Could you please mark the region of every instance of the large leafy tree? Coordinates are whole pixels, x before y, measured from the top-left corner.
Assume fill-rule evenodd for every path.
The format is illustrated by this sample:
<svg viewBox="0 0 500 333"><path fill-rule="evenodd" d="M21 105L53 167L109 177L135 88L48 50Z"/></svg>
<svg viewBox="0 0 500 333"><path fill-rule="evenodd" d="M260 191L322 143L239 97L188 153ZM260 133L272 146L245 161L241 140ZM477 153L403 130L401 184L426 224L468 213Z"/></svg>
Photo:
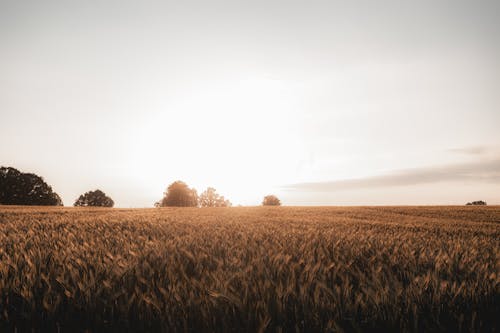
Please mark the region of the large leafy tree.
<svg viewBox="0 0 500 333"><path fill-rule="evenodd" d="M231 206L231 205L230 201L225 199L224 196L219 195L216 191L215 188L209 187L200 195L199 199L199 203L201 207L227 207Z"/></svg>
<svg viewBox="0 0 500 333"><path fill-rule="evenodd" d="M109 207L114 207L114 201L101 190L98 189L94 191L89 191L83 194L75 201L74 206L78 206Z"/></svg>
<svg viewBox="0 0 500 333"><path fill-rule="evenodd" d="M63 204L61 199L43 179L42 177L32 173L23 173L16 169L11 167L0 167L0 204L9 205L32 205L55 206L62 206Z"/></svg>
<svg viewBox="0 0 500 333"><path fill-rule="evenodd" d="M163 207L167 206L184 207L198 207L198 197L197 193L195 189L189 188L187 184L181 181L176 181L170 184L164 194L164 196L160 202L159 202L158 206Z"/></svg>
<svg viewBox="0 0 500 333"><path fill-rule="evenodd" d="M281 204L280 200L274 195L266 195L263 200L262 205L267 206L280 206Z"/></svg>

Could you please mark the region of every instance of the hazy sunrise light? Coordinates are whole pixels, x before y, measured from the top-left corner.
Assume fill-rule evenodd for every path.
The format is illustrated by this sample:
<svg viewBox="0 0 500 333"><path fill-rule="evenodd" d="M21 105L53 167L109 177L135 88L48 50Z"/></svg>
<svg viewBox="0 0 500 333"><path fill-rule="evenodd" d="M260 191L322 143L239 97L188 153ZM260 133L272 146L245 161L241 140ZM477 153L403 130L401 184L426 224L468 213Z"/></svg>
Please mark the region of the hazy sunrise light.
<svg viewBox="0 0 500 333"><path fill-rule="evenodd" d="M78 196L89 189L102 188L114 199L117 207L150 207L161 197L169 183L179 179L200 191L212 185L236 204L259 205L264 195L275 192L286 205L456 204L476 198L500 204L500 26L498 1L364 1L358 2L336 1L78 1L1 1L0 12L0 164L41 175L60 194L65 205L71 205Z"/></svg>

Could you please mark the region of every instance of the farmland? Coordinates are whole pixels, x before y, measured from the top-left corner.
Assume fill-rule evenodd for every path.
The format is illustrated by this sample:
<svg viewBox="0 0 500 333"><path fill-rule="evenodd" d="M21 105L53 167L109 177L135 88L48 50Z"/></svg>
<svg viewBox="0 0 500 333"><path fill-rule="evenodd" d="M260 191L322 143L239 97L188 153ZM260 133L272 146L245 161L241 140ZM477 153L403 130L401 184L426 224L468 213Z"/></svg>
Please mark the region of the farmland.
<svg viewBox="0 0 500 333"><path fill-rule="evenodd" d="M0 210L0 331L90 331L239 332L410 331L499 331L500 305L500 207L323 207L181 208L131 209L83 208L28 208L2 206Z"/></svg>

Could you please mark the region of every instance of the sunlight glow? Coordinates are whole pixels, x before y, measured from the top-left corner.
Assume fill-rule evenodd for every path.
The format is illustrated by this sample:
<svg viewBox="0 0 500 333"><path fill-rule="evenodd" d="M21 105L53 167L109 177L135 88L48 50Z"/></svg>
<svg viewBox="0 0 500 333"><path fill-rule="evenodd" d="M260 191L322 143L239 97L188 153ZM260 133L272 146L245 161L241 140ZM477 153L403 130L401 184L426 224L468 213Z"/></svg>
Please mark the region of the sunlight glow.
<svg viewBox="0 0 500 333"><path fill-rule="evenodd" d="M293 87L283 81L251 76L231 82L219 82L215 84L207 84L202 91L192 91L192 95L171 102L144 126L136 138L133 155L136 174L141 174L141 170L150 170L143 180L153 190L162 180L167 187L167 183L181 178L202 192L208 186L213 186L222 194L232 199L234 204L259 204L262 196L269 192L277 191L276 186L293 179L300 160L301 141L298 129L298 117L294 104L298 98L293 96Z"/></svg>

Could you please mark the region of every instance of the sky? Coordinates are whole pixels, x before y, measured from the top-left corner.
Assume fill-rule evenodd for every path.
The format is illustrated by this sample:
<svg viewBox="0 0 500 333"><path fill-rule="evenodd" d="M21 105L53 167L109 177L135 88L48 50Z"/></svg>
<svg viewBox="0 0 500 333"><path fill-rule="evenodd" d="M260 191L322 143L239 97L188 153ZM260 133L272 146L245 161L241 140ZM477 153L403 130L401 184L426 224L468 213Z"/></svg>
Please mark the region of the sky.
<svg viewBox="0 0 500 333"><path fill-rule="evenodd" d="M477 199L500 205L500 1L314 1L105 1L38 1L0 0L0 164L40 175L70 206L81 193L98 188L113 198L117 207L152 207L172 181L182 180L201 192L210 185L236 205L259 205L264 195L276 193L284 205L378 205L463 204Z"/></svg>

